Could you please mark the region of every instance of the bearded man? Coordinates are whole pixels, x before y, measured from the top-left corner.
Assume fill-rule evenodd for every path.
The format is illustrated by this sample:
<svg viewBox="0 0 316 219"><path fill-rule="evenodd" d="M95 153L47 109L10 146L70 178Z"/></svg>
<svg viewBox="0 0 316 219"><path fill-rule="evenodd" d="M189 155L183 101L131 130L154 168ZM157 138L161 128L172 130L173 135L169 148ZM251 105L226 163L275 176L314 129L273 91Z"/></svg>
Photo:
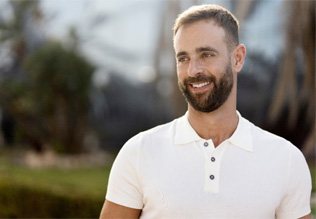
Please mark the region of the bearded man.
<svg viewBox="0 0 316 219"><path fill-rule="evenodd" d="M177 64L178 85L188 103L188 109L185 115L171 122L138 134L132 138L123 146L114 163L111 170L106 198L100 218L171 218L258 219L285 219L310 218L311 178L305 158L297 148L286 140L261 129L242 117L236 109L237 89L237 77L243 66L246 55L246 47L238 40L238 20L226 9L217 5L201 5L192 7L180 14L174 24L174 47Z"/></svg>

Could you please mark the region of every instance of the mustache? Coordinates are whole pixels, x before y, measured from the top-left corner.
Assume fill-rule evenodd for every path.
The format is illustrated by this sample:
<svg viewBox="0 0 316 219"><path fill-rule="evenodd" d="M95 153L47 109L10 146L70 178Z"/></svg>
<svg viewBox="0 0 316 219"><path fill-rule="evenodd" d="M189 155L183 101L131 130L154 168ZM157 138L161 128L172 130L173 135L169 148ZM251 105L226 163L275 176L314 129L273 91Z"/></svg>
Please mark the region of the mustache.
<svg viewBox="0 0 316 219"><path fill-rule="evenodd" d="M184 84L187 85L194 83L205 82L214 83L214 84L216 83L216 79L215 76L212 75L208 76L203 75L199 75L195 77L189 77L184 80Z"/></svg>

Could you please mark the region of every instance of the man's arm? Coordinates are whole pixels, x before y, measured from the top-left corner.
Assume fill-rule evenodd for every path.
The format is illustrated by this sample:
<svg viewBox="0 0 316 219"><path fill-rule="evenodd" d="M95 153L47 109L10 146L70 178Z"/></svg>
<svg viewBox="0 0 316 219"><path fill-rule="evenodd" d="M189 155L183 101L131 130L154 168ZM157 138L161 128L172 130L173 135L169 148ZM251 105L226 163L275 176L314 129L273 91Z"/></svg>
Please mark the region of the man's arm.
<svg viewBox="0 0 316 219"><path fill-rule="evenodd" d="M312 219L311 214L304 216L298 219Z"/></svg>
<svg viewBox="0 0 316 219"><path fill-rule="evenodd" d="M100 216L100 219L138 219L141 213L141 209L137 209L131 208L116 204L112 202L106 200L104 203Z"/></svg>

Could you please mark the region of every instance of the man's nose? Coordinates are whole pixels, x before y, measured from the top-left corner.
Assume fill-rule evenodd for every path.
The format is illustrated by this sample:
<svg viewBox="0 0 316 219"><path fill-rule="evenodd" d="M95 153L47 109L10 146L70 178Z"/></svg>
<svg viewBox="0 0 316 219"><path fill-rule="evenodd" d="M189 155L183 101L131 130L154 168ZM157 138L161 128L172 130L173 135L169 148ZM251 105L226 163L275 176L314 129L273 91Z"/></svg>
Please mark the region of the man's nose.
<svg viewBox="0 0 316 219"><path fill-rule="evenodd" d="M192 77L196 77L197 75L202 73L202 66L200 61L195 59L191 59L189 63L188 70L188 76Z"/></svg>

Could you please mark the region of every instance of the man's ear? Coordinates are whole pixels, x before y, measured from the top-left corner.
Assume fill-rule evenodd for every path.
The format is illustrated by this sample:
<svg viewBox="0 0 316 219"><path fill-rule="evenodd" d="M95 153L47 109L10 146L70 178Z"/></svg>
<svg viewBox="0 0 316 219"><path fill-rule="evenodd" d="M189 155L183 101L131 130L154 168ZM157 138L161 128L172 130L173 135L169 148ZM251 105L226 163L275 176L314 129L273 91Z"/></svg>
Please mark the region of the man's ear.
<svg viewBox="0 0 316 219"><path fill-rule="evenodd" d="M233 54L232 61L232 67L235 71L236 72L240 72L244 64L246 56L246 48L244 44L239 44L234 50L232 56Z"/></svg>

